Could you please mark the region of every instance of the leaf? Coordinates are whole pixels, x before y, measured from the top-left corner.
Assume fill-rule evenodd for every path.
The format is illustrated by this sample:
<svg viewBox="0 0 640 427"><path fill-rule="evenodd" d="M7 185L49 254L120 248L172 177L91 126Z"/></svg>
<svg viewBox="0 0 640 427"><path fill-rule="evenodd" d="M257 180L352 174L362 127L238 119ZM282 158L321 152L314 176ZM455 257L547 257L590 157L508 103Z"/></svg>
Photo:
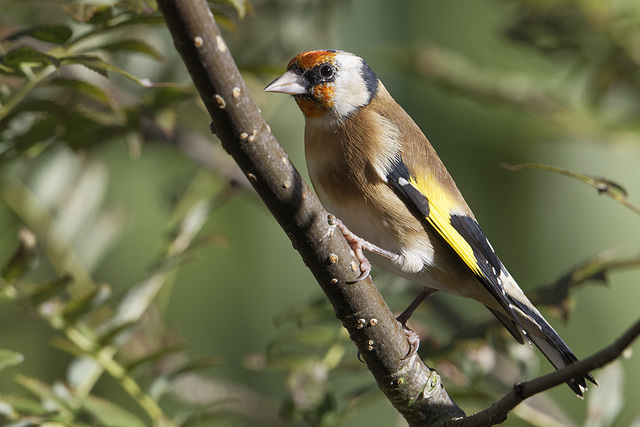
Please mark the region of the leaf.
<svg viewBox="0 0 640 427"><path fill-rule="evenodd" d="M132 39L126 39L95 47L97 49L101 49L110 52L120 52L124 51L141 53L149 56L159 61L163 60L164 58L154 47L143 41Z"/></svg>
<svg viewBox="0 0 640 427"><path fill-rule="evenodd" d="M71 341L65 338L58 336L54 336L51 341L51 346L61 350L73 356L78 357L82 357L86 355L86 352L79 347Z"/></svg>
<svg viewBox="0 0 640 427"><path fill-rule="evenodd" d="M226 16L222 14L218 13L214 13L215 20L216 22L220 27L225 29L231 32L235 33L239 32L237 26L233 20Z"/></svg>
<svg viewBox="0 0 640 427"><path fill-rule="evenodd" d="M102 328L103 330L99 331L100 335L99 344L102 346L106 346L112 344L117 341L116 345L120 343L120 341L124 341L123 337L126 337L140 326L137 320L134 320L120 324L116 324L114 320L112 320L105 324L108 326Z"/></svg>
<svg viewBox="0 0 640 427"><path fill-rule="evenodd" d="M111 289L105 284L101 284L91 289L83 295L75 298L65 305L62 314L67 323L71 324L75 322L83 316L87 314L97 307L105 303L111 294Z"/></svg>
<svg viewBox="0 0 640 427"><path fill-rule="evenodd" d="M83 66L93 71L106 78L110 77L109 76L109 71L111 67L110 65L97 56L93 55L74 55L60 58L60 62L64 65L73 64L78 64Z"/></svg>
<svg viewBox="0 0 640 427"><path fill-rule="evenodd" d="M163 25L165 22L163 16L158 12L154 12L153 14L143 15L134 15L130 18L119 22L109 28L116 28L124 26L139 25Z"/></svg>
<svg viewBox="0 0 640 427"><path fill-rule="evenodd" d="M55 411L60 413L68 417L70 416L68 405L51 386L37 379L21 375L16 376L16 382L29 391L35 396L42 400L47 402L51 405L55 405ZM52 408L48 408L50 412Z"/></svg>
<svg viewBox="0 0 640 427"><path fill-rule="evenodd" d="M86 55L77 55L64 57L59 60L65 65L70 64L77 64L82 65L96 72L106 78L109 78L109 73L111 70L144 87L168 87L175 86L175 83L170 83L166 82L156 83L151 82L147 79L139 78L120 68L110 64L95 55Z"/></svg>
<svg viewBox="0 0 640 427"><path fill-rule="evenodd" d="M17 279L34 270L38 264L37 241L35 235L30 230L25 227L20 230L19 234L20 244L9 261L2 270L1 276L7 281L12 281Z"/></svg>
<svg viewBox="0 0 640 427"><path fill-rule="evenodd" d="M97 121L100 117L92 117L79 111L68 111L65 115L62 124L64 125L65 131L61 137L65 140L72 149L77 150L96 145L105 140L112 137L115 132L113 127L107 126Z"/></svg>
<svg viewBox="0 0 640 427"><path fill-rule="evenodd" d="M16 107L0 121L0 131L6 129L10 121L21 113L28 112L46 113L50 115L59 115L61 112L61 108L59 104L51 100L36 99L19 103Z"/></svg>
<svg viewBox="0 0 640 427"><path fill-rule="evenodd" d="M183 351L187 349L187 345L183 344L171 345L173 346L164 347L145 356L141 358L135 360L131 362L126 365L126 369L129 373L142 365L151 362L161 359L171 354Z"/></svg>
<svg viewBox="0 0 640 427"><path fill-rule="evenodd" d="M29 300L33 306L37 306L57 294L61 293L72 280L71 275L64 275L60 277L36 287L28 296Z"/></svg>
<svg viewBox="0 0 640 427"><path fill-rule="evenodd" d="M151 93L152 97L148 103L151 107L157 109L171 108L174 109L180 103L194 98L195 94L192 87L167 86L165 87L159 88Z"/></svg>
<svg viewBox="0 0 640 427"><path fill-rule="evenodd" d="M89 396L81 400L82 406L90 413L97 418L99 425L107 427L120 427L124 426L131 427L144 427L147 425L136 416L113 402L94 396Z"/></svg>
<svg viewBox="0 0 640 427"><path fill-rule="evenodd" d="M75 3L73 4L63 4L62 8L68 16L75 21L81 23L86 23L104 6L99 4Z"/></svg>
<svg viewBox="0 0 640 427"><path fill-rule="evenodd" d="M246 0L218 0L215 2L228 5L235 9L235 10L238 15L238 17L241 21L245 17L247 12L251 10L251 4Z"/></svg>
<svg viewBox="0 0 640 427"><path fill-rule="evenodd" d="M98 332L101 336L101 343L110 343L119 339L123 339L127 332L137 325L139 320L147 310L165 283L166 278L166 274L161 271L153 275L143 282L130 289L125 295L120 302L113 317L108 321L101 325Z"/></svg>
<svg viewBox="0 0 640 427"><path fill-rule="evenodd" d="M70 387L83 392L91 390L95 384L95 379L99 377L104 372L104 368L99 365L94 358L94 356L81 356L73 359L67 369L67 373L66 377Z"/></svg>
<svg viewBox="0 0 640 427"><path fill-rule="evenodd" d="M31 37L41 41L57 44L64 44L73 34L72 30L68 26L62 25L44 25L42 26L34 26L10 35L3 40L8 41L14 41L24 37Z"/></svg>
<svg viewBox="0 0 640 427"><path fill-rule="evenodd" d="M11 350L0 348L0 371L6 368L20 364L24 361L24 356L20 353Z"/></svg>
<svg viewBox="0 0 640 427"><path fill-rule="evenodd" d="M48 85L58 86L72 89L89 97L105 105L110 105L110 100L107 94L99 87L82 80L65 78L55 78L50 81Z"/></svg>
<svg viewBox="0 0 640 427"><path fill-rule="evenodd" d="M176 376L198 370L221 366L225 362L219 357L209 356L190 360L185 364L171 374L172 376Z"/></svg>
<svg viewBox="0 0 640 427"><path fill-rule="evenodd" d="M2 58L4 64L14 69L18 69L25 64L53 64L57 66L60 64L57 59L39 51L29 46L21 46L14 49L12 49Z"/></svg>
<svg viewBox="0 0 640 427"><path fill-rule="evenodd" d="M529 169L540 169L564 175L578 180L596 189L599 194L605 194L640 215L640 207L631 204L628 199L628 194L625 188L618 183L604 178L594 177L579 173L563 168L550 165L535 163L515 165L502 164L502 167L510 171L517 171Z"/></svg>
<svg viewBox="0 0 640 427"><path fill-rule="evenodd" d="M18 416L20 415L35 416L44 415L49 411L43 407L42 403L31 398L13 395L9 396L3 395L5 396L0 396L0 401L5 405L9 405L11 408L3 409L0 415L0 420L8 419L12 415ZM6 418L2 418L3 415ZM10 424L10 426L16 426Z"/></svg>
<svg viewBox="0 0 640 427"><path fill-rule="evenodd" d="M21 153L25 153L42 143L46 145L58 136L58 130L60 123L56 117L50 116L46 116L41 119L34 121L31 125L27 132L15 137L12 141L16 150ZM42 150L34 150L37 152L32 152L33 155L37 154Z"/></svg>
<svg viewBox="0 0 640 427"><path fill-rule="evenodd" d="M624 379L625 375L621 362L617 360L603 368L598 376L600 386L590 390L587 396L588 412L589 416L584 424L585 427L606 427L613 426L618 418L624 406L625 397L624 388Z"/></svg>
<svg viewBox="0 0 640 427"><path fill-rule="evenodd" d="M623 268L636 267L640 265L640 257L625 259L615 259L613 250L609 249L602 252L593 257L586 260L563 275L555 282L529 293L530 300L536 305L546 305L558 312L561 317L566 320L570 312L570 301L569 299L571 290L584 283L591 281L599 282L605 285L607 284L607 273L612 270Z"/></svg>
<svg viewBox="0 0 640 427"><path fill-rule="evenodd" d="M96 425L100 425L106 427L120 427L124 426L131 427L145 427L146 425L142 420L130 412L118 405L108 400L93 396L88 396L80 400L84 409L98 419Z"/></svg>
<svg viewBox="0 0 640 427"><path fill-rule="evenodd" d="M105 4L93 9L92 14L88 18L87 23L95 25L103 25L107 22L114 17L114 11L115 9L112 4Z"/></svg>

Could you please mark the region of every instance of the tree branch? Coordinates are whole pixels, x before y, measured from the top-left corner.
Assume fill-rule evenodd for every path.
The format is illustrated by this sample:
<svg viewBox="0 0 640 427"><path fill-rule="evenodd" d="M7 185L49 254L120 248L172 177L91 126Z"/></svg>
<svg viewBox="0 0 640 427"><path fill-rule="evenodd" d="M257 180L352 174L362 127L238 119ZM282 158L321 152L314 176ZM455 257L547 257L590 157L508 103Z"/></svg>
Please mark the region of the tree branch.
<svg viewBox="0 0 640 427"><path fill-rule="evenodd" d="M604 366L620 357L623 353L640 334L640 319L619 338L615 342L587 358L559 370L526 382L515 384L511 391L487 409L465 418L453 422L450 426L461 427L469 427L493 425L503 422L509 412L524 400L532 396L561 384L572 378L579 376L593 370Z"/></svg>
<svg viewBox="0 0 640 427"><path fill-rule="evenodd" d="M301 255L322 288L381 389L397 410L406 418L410 425L440 425L465 415L443 390L438 374L428 369L417 355L404 359L410 349L403 331L370 279L355 283L348 283L359 274L358 265L342 235L330 221L327 213L305 183L275 139L251 97L213 18L205 0L159 0L158 4L173 38L176 47L186 65L212 119L212 126L228 153L233 157Z"/></svg>

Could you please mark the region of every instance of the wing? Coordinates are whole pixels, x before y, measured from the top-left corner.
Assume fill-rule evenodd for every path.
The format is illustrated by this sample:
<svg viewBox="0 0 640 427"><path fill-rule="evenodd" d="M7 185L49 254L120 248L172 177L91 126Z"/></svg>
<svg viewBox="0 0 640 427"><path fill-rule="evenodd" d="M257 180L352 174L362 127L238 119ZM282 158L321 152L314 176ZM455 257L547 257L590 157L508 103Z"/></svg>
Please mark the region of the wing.
<svg viewBox="0 0 640 427"><path fill-rule="evenodd" d="M503 308L505 312L516 325L518 330L514 330L513 325L507 328L518 341L523 342L522 336L526 337L526 333L514 311L510 300L505 291L503 279L508 277L508 273L499 259L460 195L441 163L437 165L443 169L437 172L444 174L444 179L435 175L431 172L421 175L411 172L402 159L398 158L393 163L387 175L387 181L399 196L422 222L426 227L432 227L453 250ZM500 321L507 326L504 316L499 316Z"/></svg>

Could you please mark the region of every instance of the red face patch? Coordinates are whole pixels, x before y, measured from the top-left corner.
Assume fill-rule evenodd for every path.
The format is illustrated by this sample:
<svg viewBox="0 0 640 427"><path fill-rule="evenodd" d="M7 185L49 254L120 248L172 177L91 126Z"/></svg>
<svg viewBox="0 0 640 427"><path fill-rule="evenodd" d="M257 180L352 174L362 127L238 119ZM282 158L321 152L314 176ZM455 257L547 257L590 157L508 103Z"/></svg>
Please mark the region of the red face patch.
<svg viewBox="0 0 640 427"><path fill-rule="evenodd" d="M322 116L334 106L333 98L334 94L333 83L321 83L314 86L311 90L310 97L295 97L298 105L305 116L309 118ZM325 50L317 50L301 53L291 60L287 67L289 69L296 67L304 72L312 69L320 64L333 62L337 52Z"/></svg>
<svg viewBox="0 0 640 427"><path fill-rule="evenodd" d="M289 69L294 65L303 70L310 70L315 66L322 63L328 62L332 62L335 56L336 56L336 52L325 50L316 50L302 53L298 55L289 62L287 69Z"/></svg>

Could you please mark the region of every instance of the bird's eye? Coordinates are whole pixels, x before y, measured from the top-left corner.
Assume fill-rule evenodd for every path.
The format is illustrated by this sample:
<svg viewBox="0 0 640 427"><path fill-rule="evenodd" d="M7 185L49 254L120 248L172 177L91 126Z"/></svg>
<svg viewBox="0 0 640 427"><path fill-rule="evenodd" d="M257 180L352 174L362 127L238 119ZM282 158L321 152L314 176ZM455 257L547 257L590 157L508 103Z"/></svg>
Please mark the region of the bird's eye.
<svg viewBox="0 0 640 427"><path fill-rule="evenodd" d="M326 79L332 77L334 73L334 68L329 65L323 65L320 69L320 73L322 77Z"/></svg>

